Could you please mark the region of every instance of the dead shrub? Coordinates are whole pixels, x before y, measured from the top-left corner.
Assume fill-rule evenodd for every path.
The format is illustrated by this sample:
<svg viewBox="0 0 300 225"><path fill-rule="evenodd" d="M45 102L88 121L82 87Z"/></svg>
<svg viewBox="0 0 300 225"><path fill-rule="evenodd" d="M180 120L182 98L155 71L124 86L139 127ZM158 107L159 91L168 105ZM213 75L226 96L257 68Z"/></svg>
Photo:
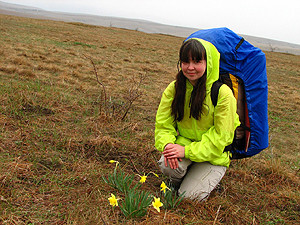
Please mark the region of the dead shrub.
<svg viewBox="0 0 300 225"><path fill-rule="evenodd" d="M147 74L140 73L139 81L136 81L133 77L131 82L127 93L124 97L125 101L118 101L114 100L113 96L108 95L106 86L100 78L95 64L92 58L88 56L84 55L84 57L88 59L91 63L93 67L97 83L101 86L102 90L100 104L99 103L100 114L102 113L102 109L105 114L105 115L109 115L117 120L119 120L124 121L129 111L132 107L134 102L139 98L141 97L143 93L140 89L143 82L147 76ZM112 65L108 64L109 65L112 69Z"/></svg>

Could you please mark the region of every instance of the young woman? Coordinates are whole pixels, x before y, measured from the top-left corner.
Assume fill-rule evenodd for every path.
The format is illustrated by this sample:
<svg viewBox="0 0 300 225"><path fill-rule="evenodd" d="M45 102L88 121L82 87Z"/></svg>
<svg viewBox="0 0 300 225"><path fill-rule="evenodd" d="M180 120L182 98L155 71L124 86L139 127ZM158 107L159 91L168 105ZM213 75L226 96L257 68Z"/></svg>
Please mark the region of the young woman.
<svg viewBox="0 0 300 225"><path fill-rule="evenodd" d="M219 59L220 55L216 48L210 43L201 39L189 39L183 43L180 49L179 56L179 63L180 69L176 77L176 80L170 83L163 93L159 107L157 111L155 129L155 147L163 153L158 163L163 173L169 177L173 186L179 188L178 192L188 198L202 200L208 197L210 193L217 185L225 174L226 170L230 163L230 153L223 151L225 147L231 143L234 137L234 132L236 128L240 123L236 110L236 100L233 95L232 91L227 85L222 85L219 91L218 100L216 107L213 106L211 99L210 92L212 84L219 78Z"/></svg>

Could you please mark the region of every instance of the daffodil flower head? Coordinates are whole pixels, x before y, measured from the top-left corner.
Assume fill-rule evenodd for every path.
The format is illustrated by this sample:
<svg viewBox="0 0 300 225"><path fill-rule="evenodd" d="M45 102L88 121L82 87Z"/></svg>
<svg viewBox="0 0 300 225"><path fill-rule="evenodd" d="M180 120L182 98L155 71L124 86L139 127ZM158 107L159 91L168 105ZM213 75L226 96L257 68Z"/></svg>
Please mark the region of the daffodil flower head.
<svg viewBox="0 0 300 225"><path fill-rule="evenodd" d="M162 190L165 194L166 190L166 189L170 190L170 188L168 188L166 184L164 182L163 180L160 186L161 188L161 192Z"/></svg>
<svg viewBox="0 0 300 225"><path fill-rule="evenodd" d="M149 174L152 174L156 176L156 177L160 177L155 173L153 172L149 172L146 176L144 172L144 175L142 176L138 174L137 175L141 178L139 182L141 183L145 183L147 178Z"/></svg>
<svg viewBox="0 0 300 225"><path fill-rule="evenodd" d="M114 207L114 206L118 206L118 202L119 198L118 200L115 195L111 193L111 197L108 198L109 201L111 206Z"/></svg>
<svg viewBox="0 0 300 225"><path fill-rule="evenodd" d="M113 163L119 164L119 162L115 160L111 160L108 162L112 164Z"/></svg>
<svg viewBox="0 0 300 225"><path fill-rule="evenodd" d="M141 178L139 182L141 183L145 183L147 178L148 177L144 174L143 176L137 175L141 177L139 178Z"/></svg>
<svg viewBox="0 0 300 225"><path fill-rule="evenodd" d="M160 211L160 207L164 206L163 205L163 204L160 200L160 198L158 198L154 197L154 202L153 200L152 205L159 213Z"/></svg>
<svg viewBox="0 0 300 225"><path fill-rule="evenodd" d="M118 161L114 160L110 160L109 163L112 163L110 164L115 163L116 163L115 170L116 170L119 163Z"/></svg>

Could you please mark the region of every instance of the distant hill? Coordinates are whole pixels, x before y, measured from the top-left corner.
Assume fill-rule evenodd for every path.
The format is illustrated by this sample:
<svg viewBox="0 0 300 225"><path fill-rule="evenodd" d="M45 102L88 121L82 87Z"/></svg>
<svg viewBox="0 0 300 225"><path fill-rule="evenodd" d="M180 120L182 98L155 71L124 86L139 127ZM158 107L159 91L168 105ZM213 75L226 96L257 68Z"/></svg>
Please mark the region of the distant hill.
<svg viewBox="0 0 300 225"><path fill-rule="evenodd" d="M47 11L42 9L15 4L6 3L0 1L0 14L4 14L41 19L45 19L69 22L77 22L94 25L100 26L111 27L115 27L139 31L147 33L157 33L176 36L181 37L187 37L192 33L200 29L197 28L192 28L176 26L166 25L143 20L130 19L114 17L98 16L94 15L82 14L67 13ZM242 34L238 34L243 37L249 42L255 46L267 51L279 52L300 55L300 45L269 39L257 37Z"/></svg>

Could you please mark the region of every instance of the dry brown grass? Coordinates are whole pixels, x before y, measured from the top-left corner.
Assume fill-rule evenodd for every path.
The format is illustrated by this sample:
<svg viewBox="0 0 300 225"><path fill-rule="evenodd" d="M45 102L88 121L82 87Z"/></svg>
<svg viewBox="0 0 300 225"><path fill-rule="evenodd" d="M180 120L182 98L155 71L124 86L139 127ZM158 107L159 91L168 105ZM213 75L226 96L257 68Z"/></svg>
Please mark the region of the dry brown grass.
<svg viewBox="0 0 300 225"><path fill-rule="evenodd" d="M158 213L151 208L145 217L137 220L126 220L118 209L112 211L107 200L112 190L102 181L101 176L112 170L114 166L107 163L111 159L120 161L123 168L127 173L143 174L151 171L159 173L156 162L160 155L154 148L154 122L156 110L163 90L169 82L173 80L176 72L177 52L183 39L170 36L150 34L114 28L99 27L81 24L29 19L0 15L0 63L1 88L0 103L1 110L0 119L0 224L179 224L296 224L300 221L299 160L300 56L266 52L269 84L269 104L270 148L254 157L233 162L222 182L222 189L215 191L208 201L201 203L196 203L186 200L176 209ZM125 104L129 89L141 75L146 76L141 87L142 95L134 104L124 121L117 120L115 114L104 114L99 111L103 91L97 82L92 64L84 55L90 57L96 65L99 77L106 87L111 103L121 106ZM160 180L149 176L148 189L154 192L159 188Z"/></svg>

